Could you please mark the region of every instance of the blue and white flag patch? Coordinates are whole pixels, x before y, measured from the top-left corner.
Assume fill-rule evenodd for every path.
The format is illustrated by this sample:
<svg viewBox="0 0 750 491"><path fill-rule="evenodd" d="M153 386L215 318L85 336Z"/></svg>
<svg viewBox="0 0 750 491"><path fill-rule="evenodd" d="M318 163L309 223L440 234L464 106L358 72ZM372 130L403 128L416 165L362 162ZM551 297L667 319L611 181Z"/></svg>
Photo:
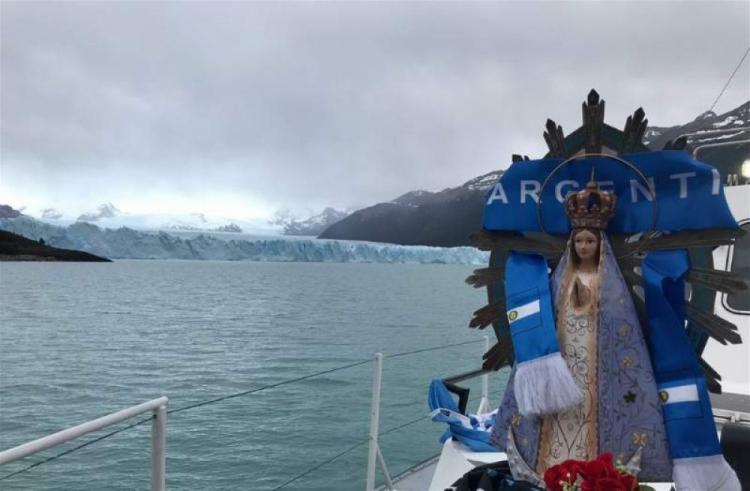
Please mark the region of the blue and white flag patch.
<svg viewBox="0 0 750 491"><path fill-rule="evenodd" d="M529 316L540 312L540 303L539 299L537 299L532 301L514 308L508 311L507 312L508 320L511 324L516 321L520 320Z"/></svg>
<svg viewBox="0 0 750 491"><path fill-rule="evenodd" d="M659 387L659 395L662 402L664 405L685 402L695 402L699 401L698 388L696 384L688 384L669 387Z"/></svg>

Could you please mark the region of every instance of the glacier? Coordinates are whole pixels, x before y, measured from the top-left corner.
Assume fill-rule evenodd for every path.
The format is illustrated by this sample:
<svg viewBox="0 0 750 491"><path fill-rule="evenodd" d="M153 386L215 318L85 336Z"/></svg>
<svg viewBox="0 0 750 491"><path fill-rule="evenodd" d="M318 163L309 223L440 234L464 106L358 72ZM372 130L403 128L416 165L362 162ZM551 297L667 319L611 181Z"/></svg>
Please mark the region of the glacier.
<svg viewBox="0 0 750 491"><path fill-rule="evenodd" d="M449 248L422 246L408 246L368 242L320 239L298 239L279 237L231 239L200 233L195 236L162 232L141 231L125 227L115 229L103 228L84 222L77 222L67 226L57 226L23 215L16 218L0 218L0 229L15 233L34 240L43 239L47 244L55 247L80 250L113 259L171 259L194 260L232 260L302 262L454 264L488 265L490 254L470 247L455 247Z"/></svg>
<svg viewBox="0 0 750 491"><path fill-rule="evenodd" d="M169 232L178 231L199 231L210 232L234 226L244 231L258 235L279 235L283 230L282 226L269 224L265 219L255 219L237 220L207 215L201 213L183 214L155 213L144 214L122 213L112 214L105 216L100 212L98 217L93 213L85 214L75 219L49 208L42 210L36 215L26 212L26 216L52 225L64 227L77 222L85 222L94 224L101 228L117 229L124 227L142 231L157 232L161 230ZM238 231L227 231L232 234Z"/></svg>

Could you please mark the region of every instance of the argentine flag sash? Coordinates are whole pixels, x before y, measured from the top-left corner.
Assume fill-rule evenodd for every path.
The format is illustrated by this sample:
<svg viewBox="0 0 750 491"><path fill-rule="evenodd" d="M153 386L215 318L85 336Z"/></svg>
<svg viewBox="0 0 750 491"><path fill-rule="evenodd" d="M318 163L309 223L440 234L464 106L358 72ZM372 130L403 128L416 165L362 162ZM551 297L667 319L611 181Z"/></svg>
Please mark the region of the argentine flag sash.
<svg viewBox="0 0 750 491"><path fill-rule="evenodd" d="M685 277L690 264L686 250L650 252L642 263L643 279L647 313L650 327L647 338L652 363L662 405L662 409L670 451L673 461L673 477L678 489L740 490L740 485L736 475L723 457L714 422L711 404L704 376L685 331Z"/></svg>
<svg viewBox="0 0 750 491"><path fill-rule="evenodd" d="M505 275L506 305L515 358L514 390L520 413L526 415L534 414L539 415L559 412L581 402L583 395L573 378L560 352L556 335L555 321L550 290L547 262L543 255L522 253L511 251L506 261Z"/></svg>

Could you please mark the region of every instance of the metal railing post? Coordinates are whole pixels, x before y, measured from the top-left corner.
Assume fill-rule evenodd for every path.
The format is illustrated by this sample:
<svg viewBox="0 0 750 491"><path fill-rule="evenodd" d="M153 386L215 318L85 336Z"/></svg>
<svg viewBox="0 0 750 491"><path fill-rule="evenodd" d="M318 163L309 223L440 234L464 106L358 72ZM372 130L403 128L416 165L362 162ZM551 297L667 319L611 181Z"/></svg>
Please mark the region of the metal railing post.
<svg viewBox="0 0 750 491"><path fill-rule="evenodd" d="M367 470L366 491L373 491L375 488L375 478L376 468L379 450L378 445L379 419L382 371L383 356L382 353L376 353L374 358L373 371L372 396L369 441L368 466Z"/></svg>
<svg viewBox="0 0 750 491"><path fill-rule="evenodd" d="M167 404L159 406L153 410L154 418L152 424L152 463L151 486L152 491L165 491L166 461L166 457L165 453L166 447Z"/></svg>
<svg viewBox="0 0 750 491"><path fill-rule="evenodd" d="M489 374L483 374L481 380L481 396L480 403L477 410L478 415L489 412L489 401L488 397L489 389ZM486 353L489 349L490 346L489 341L489 337L485 335L484 338L484 352Z"/></svg>
<svg viewBox="0 0 750 491"><path fill-rule="evenodd" d="M390 474L387 469L384 459L378 445L377 452L377 456L383 473L386 486L387 490L395 490Z"/></svg>

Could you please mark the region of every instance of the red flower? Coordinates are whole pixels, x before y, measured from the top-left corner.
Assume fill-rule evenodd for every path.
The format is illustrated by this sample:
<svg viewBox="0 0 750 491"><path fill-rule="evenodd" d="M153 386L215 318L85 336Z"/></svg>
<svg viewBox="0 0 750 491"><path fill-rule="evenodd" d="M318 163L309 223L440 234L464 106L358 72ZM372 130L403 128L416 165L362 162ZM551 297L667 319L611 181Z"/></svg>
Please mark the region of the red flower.
<svg viewBox="0 0 750 491"><path fill-rule="evenodd" d="M581 484L581 491L633 491L638 489L638 484L636 479L634 476L626 474L620 474L616 477L607 477L595 479L584 480Z"/></svg>
<svg viewBox="0 0 750 491"><path fill-rule="evenodd" d="M624 485L626 490L629 491L638 490L638 482L635 476L628 474L624 473L620 475L620 482Z"/></svg>
<svg viewBox="0 0 750 491"><path fill-rule="evenodd" d="M563 491L563 484L576 485L576 489L584 491L636 491L638 487L637 479L633 476L620 471L615 467L612 454L606 453L589 462L569 460L551 467L544 473L544 481L549 491ZM580 477L581 482L576 484Z"/></svg>
<svg viewBox="0 0 750 491"><path fill-rule="evenodd" d="M604 491L608 490L617 491L632 491L637 488L637 480L634 476L621 472L615 467L611 453L606 453L601 455L592 461L581 463L580 468L583 479L581 486L582 491Z"/></svg>
<svg viewBox="0 0 750 491"><path fill-rule="evenodd" d="M579 466L580 462L573 460L568 460L556 465L548 468L544 475L544 480L548 490L551 491L562 491L563 489L562 484L574 484L579 476Z"/></svg>
<svg viewBox="0 0 750 491"><path fill-rule="evenodd" d="M581 475L585 480L595 480L606 477L615 478L619 476L619 472L614 465L612 453L606 453L599 456L594 460L580 463L579 467Z"/></svg>
<svg viewBox="0 0 750 491"><path fill-rule="evenodd" d="M631 489L626 487L618 478L612 477L606 477L594 480L587 480L582 483L581 489L584 491L631 491Z"/></svg>

